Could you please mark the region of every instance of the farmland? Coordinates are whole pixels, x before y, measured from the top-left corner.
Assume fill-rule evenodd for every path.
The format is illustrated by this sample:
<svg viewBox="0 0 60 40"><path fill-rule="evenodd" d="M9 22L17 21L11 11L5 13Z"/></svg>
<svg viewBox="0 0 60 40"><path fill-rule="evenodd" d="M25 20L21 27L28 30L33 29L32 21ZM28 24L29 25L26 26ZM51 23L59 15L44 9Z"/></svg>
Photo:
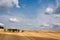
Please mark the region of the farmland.
<svg viewBox="0 0 60 40"><path fill-rule="evenodd" d="M60 40L60 32L50 31L26 31L22 32L0 32L0 40Z"/></svg>

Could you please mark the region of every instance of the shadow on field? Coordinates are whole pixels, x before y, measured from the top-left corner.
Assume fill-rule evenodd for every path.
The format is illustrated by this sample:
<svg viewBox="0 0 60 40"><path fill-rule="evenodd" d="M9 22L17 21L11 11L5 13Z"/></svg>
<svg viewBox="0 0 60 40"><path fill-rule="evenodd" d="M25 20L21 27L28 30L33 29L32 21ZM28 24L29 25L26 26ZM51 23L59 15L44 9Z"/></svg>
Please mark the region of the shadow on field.
<svg viewBox="0 0 60 40"><path fill-rule="evenodd" d="M49 38L37 37L26 36L22 36L12 35L4 34L0 34L0 40L59 40L57 39Z"/></svg>

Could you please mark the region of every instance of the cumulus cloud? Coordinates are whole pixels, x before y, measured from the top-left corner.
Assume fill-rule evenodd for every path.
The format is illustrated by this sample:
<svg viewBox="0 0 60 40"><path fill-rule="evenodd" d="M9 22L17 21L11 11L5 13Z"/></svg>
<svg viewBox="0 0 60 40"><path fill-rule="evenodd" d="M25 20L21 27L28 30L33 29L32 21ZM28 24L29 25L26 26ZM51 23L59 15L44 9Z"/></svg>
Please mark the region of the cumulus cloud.
<svg viewBox="0 0 60 40"><path fill-rule="evenodd" d="M0 0L0 7L5 7L10 8L14 6L15 4L17 8L20 8L18 0Z"/></svg>
<svg viewBox="0 0 60 40"><path fill-rule="evenodd" d="M2 26L5 24L1 23L0 24Z"/></svg>
<svg viewBox="0 0 60 40"><path fill-rule="evenodd" d="M50 13L49 14L53 13L53 8L49 7L46 8L46 13Z"/></svg>
<svg viewBox="0 0 60 40"><path fill-rule="evenodd" d="M12 2L17 6L15 7L20 8L18 0L12 0Z"/></svg>
<svg viewBox="0 0 60 40"><path fill-rule="evenodd" d="M18 22L20 21L16 18L9 18L9 21L14 22Z"/></svg>

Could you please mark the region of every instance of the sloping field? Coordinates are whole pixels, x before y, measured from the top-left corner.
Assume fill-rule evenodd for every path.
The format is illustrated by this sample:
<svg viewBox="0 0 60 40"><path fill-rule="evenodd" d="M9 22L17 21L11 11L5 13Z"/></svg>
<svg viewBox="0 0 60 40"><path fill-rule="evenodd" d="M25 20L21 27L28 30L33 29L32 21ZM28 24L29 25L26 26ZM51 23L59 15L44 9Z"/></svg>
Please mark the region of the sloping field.
<svg viewBox="0 0 60 40"><path fill-rule="evenodd" d="M29 31L26 31L22 32L13 32L15 33L11 32L0 32L0 40L60 40L60 32L47 31L39 31L33 32Z"/></svg>

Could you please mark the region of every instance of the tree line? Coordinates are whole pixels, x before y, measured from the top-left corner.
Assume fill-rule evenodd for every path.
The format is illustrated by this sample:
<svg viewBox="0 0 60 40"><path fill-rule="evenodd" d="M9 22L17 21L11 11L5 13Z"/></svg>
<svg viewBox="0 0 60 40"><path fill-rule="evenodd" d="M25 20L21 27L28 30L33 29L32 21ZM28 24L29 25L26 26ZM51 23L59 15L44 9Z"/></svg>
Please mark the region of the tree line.
<svg viewBox="0 0 60 40"><path fill-rule="evenodd" d="M2 26L0 26L0 29L4 29L4 32L8 31L9 32L23 32L23 30L15 29L6 29Z"/></svg>

